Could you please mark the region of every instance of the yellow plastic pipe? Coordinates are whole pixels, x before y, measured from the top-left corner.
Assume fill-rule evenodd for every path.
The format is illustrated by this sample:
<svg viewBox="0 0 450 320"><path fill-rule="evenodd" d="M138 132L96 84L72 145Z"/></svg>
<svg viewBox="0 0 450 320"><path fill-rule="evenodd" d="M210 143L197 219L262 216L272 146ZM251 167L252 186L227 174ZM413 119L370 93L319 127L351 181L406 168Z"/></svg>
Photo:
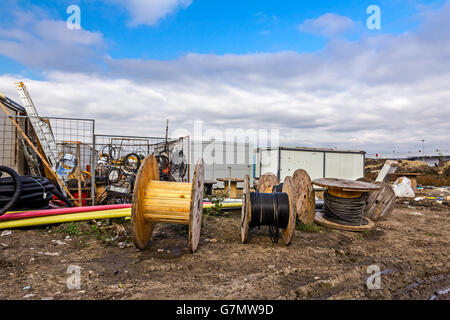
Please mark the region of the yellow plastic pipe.
<svg viewBox="0 0 450 320"><path fill-rule="evenodd" d="M127 217L131 216L131 208L126 208L122 209L100 211L80 213L74 213L43 217L30 218L15 220L0 222L0 229L6 229L23 227L43 225L78 221L99 219L118 218Z"/></svg>
<svg viewBox="0 0 450 320"><path fill-rule="evenodd" d="M78 213L65 214L43 217L30 218L7 221L0 222L0 229L9 229L23 227L43 225L78 221L102 219L129 217L131 217L131 208L125 208L123 209L107 210L90 212ZM238 208L242 207L242 203L236 202L238 203L223 203L221 208ZM210 208L214 205L210 204L204 204L202 208ZM5 214L13 213L14 212L9 212Z"/></svg>
<svg viewBox="0 0 450 320"><path fill-rule="evenodd" d="M222 208L240 208L242 207L242 203L241 202L237 202L235 203L222 203ZM213 206L213 204L205 204L204 203L203 208L212 208Z"/></svg>

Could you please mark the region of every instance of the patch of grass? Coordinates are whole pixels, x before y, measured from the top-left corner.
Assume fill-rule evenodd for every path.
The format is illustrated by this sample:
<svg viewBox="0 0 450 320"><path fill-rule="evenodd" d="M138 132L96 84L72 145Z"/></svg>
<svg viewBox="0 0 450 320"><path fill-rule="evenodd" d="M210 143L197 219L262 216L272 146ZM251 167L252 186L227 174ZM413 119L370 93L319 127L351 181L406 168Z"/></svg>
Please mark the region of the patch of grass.
<svg viewBox="0 0 450 320"><path fill-rule="evenodd" d="M296 230L299 230L304 232L313 233L319 233L324 230L323 229L322 227L313 223L311 224L305 224L300 221L297 221L296 228Z"/></svg>
<svg viewBox="0 0 450 320"><path fill-rule="evenodd" d="M77 222L69 222L71 223L64 224L60 230L59 231L63 233L66 233L70 235L79 235L82 233L80 229L80 224Z"/></svg>

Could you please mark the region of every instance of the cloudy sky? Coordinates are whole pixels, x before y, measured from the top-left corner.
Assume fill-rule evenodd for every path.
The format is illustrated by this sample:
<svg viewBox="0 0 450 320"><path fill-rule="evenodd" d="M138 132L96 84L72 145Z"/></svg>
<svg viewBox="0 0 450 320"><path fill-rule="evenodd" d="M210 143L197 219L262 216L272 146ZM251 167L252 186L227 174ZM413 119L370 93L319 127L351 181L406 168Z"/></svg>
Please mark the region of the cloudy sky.
<svg viewBox="0 0 450 320"><path fill-rule="evenodd" d="M170 130L174 135L182 129L192 130L194 120L204 121L203 128L280 129L280 143L285 145L346 148L364 150L370 153L383 153L417 151L422 148L422 138L426 141L426 150L442 150L450 153L450 0L327 1L270 0L248 1L226 0L83 0L37 1L1 0L0 5L0 91L18 102L14 82L20 80L25 82L41 115L96 119L97 133L155 136L164 136L165 119L170 119ZM79 6L81 13L81 29L69 29L66 22L71 15L66 12L70 4ZM367 8L372 5L380 7L381 29L369 30Z"/></svg>

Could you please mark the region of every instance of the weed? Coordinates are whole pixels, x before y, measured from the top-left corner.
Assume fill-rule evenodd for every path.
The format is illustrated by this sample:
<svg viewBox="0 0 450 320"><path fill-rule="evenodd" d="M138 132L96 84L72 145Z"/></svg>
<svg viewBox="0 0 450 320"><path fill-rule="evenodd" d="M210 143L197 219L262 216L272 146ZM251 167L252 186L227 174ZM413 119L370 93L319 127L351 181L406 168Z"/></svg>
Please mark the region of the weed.
<svg viewBox="0 0 450 320"><path fill-rule="evenodd" d="M60 230L60 232L66 233L72 235L81 235L80 226L78 222L69 222L71 223L64 224Z"/></svg>
<svg viewBox="0 0 450 320"><path fill-rule="evenodd" d="M224 193L218 193L215 195L203 195L212 203L212 207L211 208L207 208L203 210L203 214L208 217L212 217L222 215L222 208L224 199L228 198L228 193L226 192L222 192Z"/></svg>
<svg viewBox="0 0 450 320"><path fill-rule="evenodd" d="M321 226L320 226L313 223L311 224L305 224L300 221L297 221L296 228L296 230L298 230L310 233L318 233L324 230L323 229Z"/></svg>

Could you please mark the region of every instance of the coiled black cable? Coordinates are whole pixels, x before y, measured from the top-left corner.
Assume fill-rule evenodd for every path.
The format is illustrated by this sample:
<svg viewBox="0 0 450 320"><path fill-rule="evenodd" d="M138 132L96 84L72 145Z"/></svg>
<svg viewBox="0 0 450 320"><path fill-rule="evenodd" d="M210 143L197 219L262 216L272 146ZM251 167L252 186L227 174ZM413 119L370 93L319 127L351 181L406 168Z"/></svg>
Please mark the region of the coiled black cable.
<svg viewBox="0 0 450 320"><path fill-rule="evenodd" d="M251 228L263 226L268 226L272 242L277 244L280 234L279 229L286 229L289 222L289 212L290 208L289 203L289 198L287 194L282 192L268 193L250 192L251 212L251 220L248 226Z"/></svg>
<svg viewBox="0 0 450 320"><path fill-rule="evenodd" d="M53 196L55 195L70 207L74 206L73 202L64 196L50 180L44 177L20 176L13 170L16 175L12 174L11 177L5 178L0 178L0 208L5 211L14 210L32 210L49 209L49 203ZM17 180L20 184L19 192L17 192Z"/></svg>
<svg viewBox="0 0 450 320"><path fill-rule="evenodd" d="M2 176L3 172L8 174L11 176L12 188L11 186L12 193L9 197L3 198L0 190L0 216L2 215L13 207L19 198L22 191L22 183L19 176L16 171L8 167L0 166L0 177Z"/></svg>
<svg viewBox="0 0 450 320"><path fill-rule="evenodd" d="M278 184L280 185L274 185L272 188L272 192L282 192L283 187L283 183Z"/></svg>
<svg viewBox="0 0 450 320"><path fill-rule="evenodd" d="M324 217L325 219L339 224L353 226L357 226L364 225L368 224L367 220L363 218L363 213L366 205L365 196L363 196L356 198L343 198L337 197L325 192L324 195Z"/></svg>

